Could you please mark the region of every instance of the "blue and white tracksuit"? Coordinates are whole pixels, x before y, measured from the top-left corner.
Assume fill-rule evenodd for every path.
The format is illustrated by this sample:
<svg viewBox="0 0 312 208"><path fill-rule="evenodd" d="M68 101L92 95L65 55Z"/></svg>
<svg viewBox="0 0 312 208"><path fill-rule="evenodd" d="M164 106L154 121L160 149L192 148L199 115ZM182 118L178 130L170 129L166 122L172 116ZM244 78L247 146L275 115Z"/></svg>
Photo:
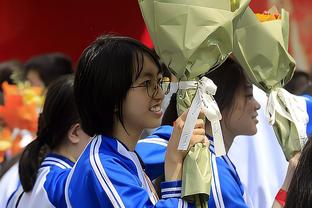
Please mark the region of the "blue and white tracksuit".
<svg viewBox="0 0 312 208"><path fill-rule="evenodd" d="M220 208L224 207L229 208L243 208L248 207L246 202L247 200L244 191L243 186L237 173L234 165L226 155L221 157L217 157L215 156L213 140L214 139L210 138L211 144L209 148L211 156L212 176L212 185L211 190L210 197L208 202L209 208ZM136 147L136 150L146 165L149 165L151 170L155 172L154 177L156 177L163 174L164 160L166 149L166 145L164 145L169 139L173 129L171 126L162 126L156 130L153 134L145 139L141 140ZM152 140L149 142L148 140Z"/></svg>
<svg viewBox="0 0 312 208"><path fill-rule="evenodd" d="M70 174L66 183L65 194L66 200L68 207L103 207L107 208L112 207L138 208L145 207L189 207L192 206L180 198L181 194L181 181L165 182L161 184L162 194L162 199L158 200L149 186L149 180L145 175L137 154L128 150L123 144L116 139L108 136L100 135L93 138L76 163Z"/></svg>
<svg viewBox="0 0 312 208"><path fill-rule="evenodd" d="M67 207L65 201L65 197L64 193L66 180L70 171L74 164L73 162L66 158L60 155L56 154L50 153L45 158L41 164L41 167L39 168L36 181L32 191L28 192L24 192L21 184L9 200L7 207L29 208L42 207L55 207L62 208Z"/></svg>

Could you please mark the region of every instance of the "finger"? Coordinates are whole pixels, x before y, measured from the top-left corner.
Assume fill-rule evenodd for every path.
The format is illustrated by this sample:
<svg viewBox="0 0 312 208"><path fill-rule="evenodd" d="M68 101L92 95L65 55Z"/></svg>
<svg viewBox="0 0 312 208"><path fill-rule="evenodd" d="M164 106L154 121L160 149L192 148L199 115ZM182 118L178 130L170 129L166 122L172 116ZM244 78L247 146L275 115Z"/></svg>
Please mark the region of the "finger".
<svg viewBox="0 0 312 208"><path fill-rule="evenodd" d="M195 128L193 131L193 135L205 135L205 129L201 128Z"/></svg>
<svg viewBox="0 0 312 208"><path fill-rule="evenodd" d="M185 121L188 113L190 111L188 110L182 113L182 115L176 120L180 120Z"/></svg>
<svg viewBox="0 0 312 208"><path fill-rule="evenodd" d="M204 128L205 124L203 119L197 119L195 126L195 128Z"/></svg>
<svg viewBox="0 0 312 208"><path fill-rule="evenodd" d="M204 135L193 135L190 141L190 143L189 147L191 147L198 143L204 143L206 138L206 136Z"/></svg>
<svg viewBox="0 0 312 208"><path fill-rule="evenodd" d="M205 146L208 146L209 144L209 138L208 140L207 136L205 136L204 143Z"/></svg>
<svg viewBox="0 0 312 208"><path fill-rule="evenodd" d="M174 124L174 128L176 128L183 129L184 125L185 122L179 119L178 119L172 124Z"/></svg>

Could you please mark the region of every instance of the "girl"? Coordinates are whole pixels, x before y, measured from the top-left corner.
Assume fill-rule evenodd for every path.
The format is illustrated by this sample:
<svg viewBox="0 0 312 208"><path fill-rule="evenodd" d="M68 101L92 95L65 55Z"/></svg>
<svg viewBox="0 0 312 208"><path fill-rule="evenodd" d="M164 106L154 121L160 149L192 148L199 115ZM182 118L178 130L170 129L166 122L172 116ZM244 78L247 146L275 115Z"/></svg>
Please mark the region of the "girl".
<svg viewBox="0 0 312 208"><path fill-rule="evenodd" d="M221 66L207 75L218 87L216 94L214 97L219 107L222 116L221 125L226 151L228 151L236 135L251 135L256 133L257 115L257 110L261 107L253 97L252 90L252 86L247 80L244 75L241 67L231 59L227 59ZM208 203L209 208L214 207L248 207L243 196L244 196L244 191L238 175L234 166L227 156L220 157L216 158L215 154L210 122L208 120L205 125L206 133L211 142L210 148L212 169L213 173L212 181L211 194ZM158 152L165 148L160 143L158 148L154 147L158 144L153 143L154 149L147 149L149 137L140 142L136 149L144 162L148 162L154 164L149 160L153 160L150 155L154 155L152 151ZM180 96L174 94L163 118L172 122L177 115L176 107L176 96ZM161 126L157 131L163 134L157 136L163 138L168 138L172 130L166 126ZM155 137L155 132L151 137Z"/></svg>
<svg viewBox="0 0 312 208"><path fill-rule="evenodd" d="M257 129L256 125L258 122L257 118L260 105L253 96L253 87L244 74L241 66L230 58L217 69L207 75L218 87L215 97L222 115L221 125L222 129L226 152L228 152L236 136L241 135L253 135L257 133ZM210 140L212 141L210 147L212 162L213 175L212 179L211 196L208 203L210 208L215 207L238 208L253 207L252 203L244 191L244 189L234 165L227 155L216 158L214 152L213 140L211 130L211 126L208 121L206 124L206 132ZM292 177L294 168L293 161L297 159L295 158L290 161L286 177L281 188L287 191L288 189L289 183ZM280 206L277 201L275 201L273 207L279 208Z"/></svg>
<svg viewBox="0 0 312 208"><path fill-rule="evenodd" d="M176 120L176 124L168 146L165 162L165 178L166 182L162 183L162 199L159 200L149 179L145 174L140 161L134 149L144 128L154 128L160 125L162 114L161 106L164 96L162 89L162 77L161 68L157 57L145 46L133 39L125 37L107 36L102 36L89 46L83 53L80 59L75 80L75 98L80 115L82 128L90 135L94 135L92 141L87 147L72 170L66 183L65 195L68 207L172 207L191 206L181 199L181 171L186 151L178 151L177 147L185 119L186 113ZM205 142L206 138L202 119L197 121L191 140L191 145L200 142Z"/></svg>
<svg viewBox="0 0 312 208"><path fill-rule="evenodd" d="M74 81L73 76L64 76L53 83L48 89L45 102L41 113L39 119L37 138L28 145L23 152L19 164L19 174L21 186L15 193L13 197L9 200L8 207L65 207L64 188L66 179L70 170L88 142L90 137L84 133L79 124L79 117L74 103L73 86Z"/></svg>
<svg viewBox="0 0 312 208"><path fill-rule="evenodd" d="M206 75L219 87L214 97L219 107L222 116L221 125L226 151L227 153L232 144L235 137L239 135L254 135L257 131L256 123L258 123L257 116L257 112L260 108L259 103L253 98L253 89L251 84L246 78L240 65L229 58L217 69ZM210 124L207 120L205 127L206 133L211 141L210 150L211 154L212 174L212 184L210 197L208 202L209 208L216 207L237 208L252 207L250 202L244 191L243 186L237 173L235 167L227 155L216 158ZM160 126L149 138L145 139L137 145L136 149L144 162L151 164L150 170L154 167L154 172L159 173L153 177L158 177L162 171L157 167L161 167L160 161L164 156L165 142L159 143L160 139L167 139L173 130L167 126ZM170 124L177 116L176 109L175 94L174 94L166 111L164 117L164 124ZM287 190L289 182L291 178L292 167L290 167L282 188ZM156 152L159 158L152 157ZM273 206L280 207L276 202ZM152 146L153 148L148 149L147 146Z"/></svg>
<svg viewBox="0 0 312 208"><path fill-rule="evenodd" d="M218 87L216 94L214 97L219 107L222 116L221 125L226 152L228 153L235 137L239 135L252 135L256 134L257 130L256 124L258 123L257 117L260 106L253 96L253 88L251 83L246 78L240 65L228 58L219 68L207 75ZM244 191L243 186L237 173L235 167L227 155L216 158L214 151L213 139L212 136L210 123L206 121L206 132L211 142L210 148L211 154L213 175L212 180L211 195L208 202L210 207L225 207L229 208L234 207L251 207Z"/></svg>
<svg viewBox="0 0 312 208"><path fill-rule="evenodd" d="M32 57L32 58L25 63L24 78L30 82L32 86L35 86L48 87L51 82L59 77L63 75L72 74L73 72L72 63L70 59L67 55L60 53L48 53L50 54L45 54Z"/></svg>

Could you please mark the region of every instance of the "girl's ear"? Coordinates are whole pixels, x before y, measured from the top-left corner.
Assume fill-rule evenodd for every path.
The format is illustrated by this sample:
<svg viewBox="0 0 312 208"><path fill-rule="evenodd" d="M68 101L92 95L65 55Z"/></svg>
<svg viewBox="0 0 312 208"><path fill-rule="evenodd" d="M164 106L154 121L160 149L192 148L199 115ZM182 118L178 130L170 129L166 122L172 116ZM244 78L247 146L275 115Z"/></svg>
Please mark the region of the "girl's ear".
<svg viewBox="0 0 312 208"><path fill-rule="evenodd" d="M81 132L82 130L79 123L75 123L77 124L73 124L69 130L67 134L68 134L68 138L71 143L75 144L79 143L80 139L79 134L80 130Z"/></svg>

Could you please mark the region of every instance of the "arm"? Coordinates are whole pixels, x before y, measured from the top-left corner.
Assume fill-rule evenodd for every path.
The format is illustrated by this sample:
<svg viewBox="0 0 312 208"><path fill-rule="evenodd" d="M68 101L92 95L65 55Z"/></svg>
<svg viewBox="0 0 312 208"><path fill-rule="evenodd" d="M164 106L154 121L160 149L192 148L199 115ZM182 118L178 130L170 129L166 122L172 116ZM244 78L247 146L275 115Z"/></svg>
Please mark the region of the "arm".
<svg viewBox="0 0 312 208"><path fill-rule="evenodd" d="M295 171L300 157L300 153L298 153L290 159L288 167L286 176L282 186L281 189L276 196L272 206L272 208L280 208L284 207L286 200L286 196L285 196L288 190ZM277 200L278 199L280 200Z"/></svg>
<svg viewBox="0 0 312 208"><path fill-rule="evenodd" d="M167 147L168 141L172 133L173 127L171 126L165 125L167 126L162 126L158 128L158 129L145 139L139 140L137 146L136 144L135 150L138 154L144 163L145 167L145 171L151 180L153 180L159 177L160 176L164 175L164 169L165 155Z"/></svg>
<svg viewBox="0 0 312 208"><path fill-rule="evenodd" d="M166 181L170 181L181 180L182 176L182 171L183 163L184 159L188 152L191 147L200 142L207 143L208 143L208 139L205 135L204 122L202 119L197 119L190 142L189 147L188 149L184 151L180 150L177 149L187 115L188 112L184 112L175 122L173 132L170 139L168 143L165 159L165 179Z"/></svg>
<svg viewBox="0 0 312 208"><path fill-rule="evenodd" d="M99 153L97 147L102 138L98 137L92 141L79 159L69 175L67 180L65 190L66 201L68 207L103 207L107 208L116 207L136 208L147 207L177 207L185 202L177 196L168 195L163 197L163 199L156 202L151 193L144 182L142 183L143 175L138 164L131 160L131 157L124 157L113 152L103 152ZM180 188L175 184L163 184L163 193Z"/></svg>

